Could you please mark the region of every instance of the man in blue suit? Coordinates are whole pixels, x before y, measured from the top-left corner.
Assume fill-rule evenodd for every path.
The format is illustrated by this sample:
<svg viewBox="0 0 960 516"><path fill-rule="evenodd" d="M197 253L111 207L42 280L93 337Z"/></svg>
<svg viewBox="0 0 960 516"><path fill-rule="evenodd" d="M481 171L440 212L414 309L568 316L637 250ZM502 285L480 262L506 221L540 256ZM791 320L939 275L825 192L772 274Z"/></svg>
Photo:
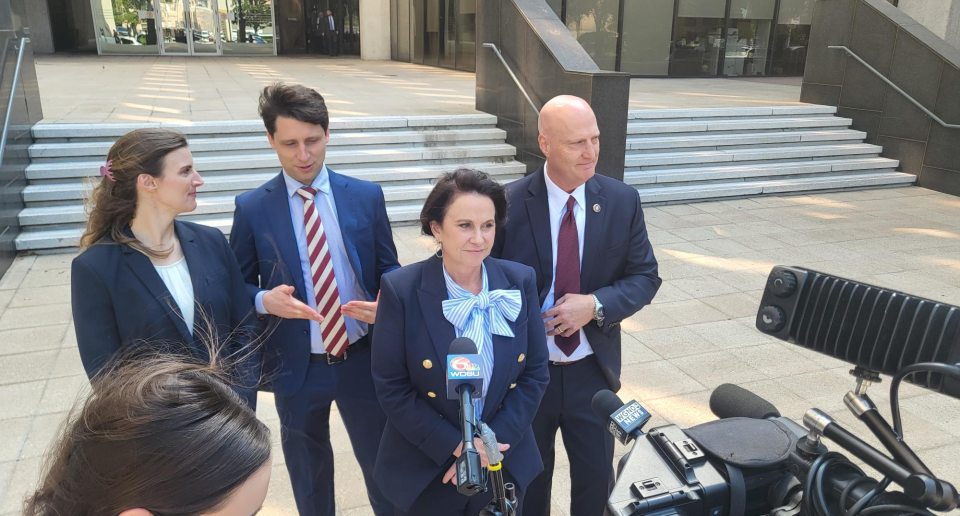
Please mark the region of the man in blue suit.
<svg viewBox="0 0 960 516"><path fill-rule="evenodd" d="M277 83L262 91L259 108L271 147L277 152L283 171L256 190L238 196L230 239L258 314L279 317L265 348L264 378L272 387L281 424L284 454L300 516L334 516L334 453L331 445L329 419L331 403L335 400L363 474L371 506L377 516L392 514L393 509L373 480L373 467L386 419L375 394L370 369L370 338L375 320L381 275L399 267L381 186L335 173L324 164L329 134L329 116L322 96L311 88Z"/></svg>
<svg viewBox="0 0 960 516"><path fill-rule="evenodd" d="M544 105L539 118L539 144L547 162L536 172L507 186L510 203L506 226L498 233L492 256L527 264L536 270L538 292L547 335L551 380L532 425L545 469L528 487L523 509L524 516L544 516L550 513L556 431L560 429L570 461L571 485L571 516L602 516L612 479L613 438L590 408L593 395L602 389L620 389L621 355L620 322L651 302L661 283L654 253L648 240L638 191L622 182L595 173L599 150L599 131L593 109L580 98L560 95Z"/></svg>

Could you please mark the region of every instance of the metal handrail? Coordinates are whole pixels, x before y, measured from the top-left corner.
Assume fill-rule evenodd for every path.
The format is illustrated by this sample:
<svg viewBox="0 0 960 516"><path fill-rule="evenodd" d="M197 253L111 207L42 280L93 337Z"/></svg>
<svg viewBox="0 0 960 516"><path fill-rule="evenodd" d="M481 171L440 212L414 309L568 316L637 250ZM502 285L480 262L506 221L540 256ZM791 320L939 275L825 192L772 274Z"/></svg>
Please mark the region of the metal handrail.
<svg viewBox="0 0 960 516"><path fill-rule="evenodd" d="M19 81L25 48L30 38L20 38L19 47L15 46L18 53L17 61L11 85L11 90L7 105L7 109L4 120L2 130L0 133L0 164L3 161L12 112L16 95L17 85Z"/></svg>
<svg viewBox="0 0 960 516"><path fill-rule="evenodd" d="M537 114L539 116L540 111L529 95L505 60L502 54L495 44L491 43L483 43L483 47L492 49L526 99Z"/></svg>
<svg viewBox="0 0 960 516"><path fill-rule="evenodd" d="M870 71L903 96L909 101L920 109L928 116L945 128L960 129L960 124L950 124L945 122L932 112L921 104L886 77L877 70L871 66L851 50L845 46L828 46L827 49L833 49L842 50L855 59Z"/></svg>

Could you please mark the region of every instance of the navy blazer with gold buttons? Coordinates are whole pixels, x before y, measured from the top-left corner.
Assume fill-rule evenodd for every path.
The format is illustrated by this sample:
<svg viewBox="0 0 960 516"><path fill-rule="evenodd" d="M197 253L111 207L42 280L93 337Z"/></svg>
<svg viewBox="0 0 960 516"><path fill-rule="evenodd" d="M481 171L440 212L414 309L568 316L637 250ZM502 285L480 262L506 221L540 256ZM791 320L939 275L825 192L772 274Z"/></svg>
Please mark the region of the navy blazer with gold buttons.
<svg viewBox="0 0 960 516"><path fill-rule="evenodd" d="M425 488L449 468L455 458L452 453L461 441L459 422L459 401L446 399L446 357L450 344L456 336L455 328L443 315L442 302L448 298L441 259L433 257L385 274L381 281L381 293L373 339L372 372L377 394L388 419L376 461L374 477L387 498L403 510L408 510ZM549 381L546 340L542 326L534 271L528 266L487 257L484 262L488 276L489 289L521 290L523 307L516 321L510 323L514 338L493 335L494 366L481 418L495 431L498 441L512 446L505 454L504 467L521 487L525 487L544 467L530 426Z"/></svg>

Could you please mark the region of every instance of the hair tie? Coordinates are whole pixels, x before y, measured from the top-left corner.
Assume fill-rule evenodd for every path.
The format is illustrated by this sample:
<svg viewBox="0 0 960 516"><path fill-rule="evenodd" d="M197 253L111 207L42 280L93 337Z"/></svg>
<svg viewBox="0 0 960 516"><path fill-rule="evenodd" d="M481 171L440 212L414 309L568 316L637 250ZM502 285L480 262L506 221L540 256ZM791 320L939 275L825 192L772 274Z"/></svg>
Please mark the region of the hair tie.
<svg viewBox="0 0 960 516"><path fill-rule="evenodd" d="M106 164L100 167L100 171L99 175L102 177L106 177L115 182L115 179L111 170L112 160L110 160L106 162Z"/></svg>

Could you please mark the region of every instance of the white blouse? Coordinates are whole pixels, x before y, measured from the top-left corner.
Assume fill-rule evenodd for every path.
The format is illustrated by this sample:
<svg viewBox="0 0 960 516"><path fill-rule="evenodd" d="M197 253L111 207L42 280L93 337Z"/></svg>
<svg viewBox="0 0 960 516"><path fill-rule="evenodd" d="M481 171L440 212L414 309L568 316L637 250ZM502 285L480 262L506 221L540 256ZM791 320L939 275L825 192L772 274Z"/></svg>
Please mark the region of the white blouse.
<svg viewBox="0 0 960 516"><path fill-rule="evenodd" d="M168 265L155 265L157 272L179 307L185 323L191 334L193 336L194 314L195 316L194 304L194 292L187 264L185 258L181 258L178 262Z"/></svg>

